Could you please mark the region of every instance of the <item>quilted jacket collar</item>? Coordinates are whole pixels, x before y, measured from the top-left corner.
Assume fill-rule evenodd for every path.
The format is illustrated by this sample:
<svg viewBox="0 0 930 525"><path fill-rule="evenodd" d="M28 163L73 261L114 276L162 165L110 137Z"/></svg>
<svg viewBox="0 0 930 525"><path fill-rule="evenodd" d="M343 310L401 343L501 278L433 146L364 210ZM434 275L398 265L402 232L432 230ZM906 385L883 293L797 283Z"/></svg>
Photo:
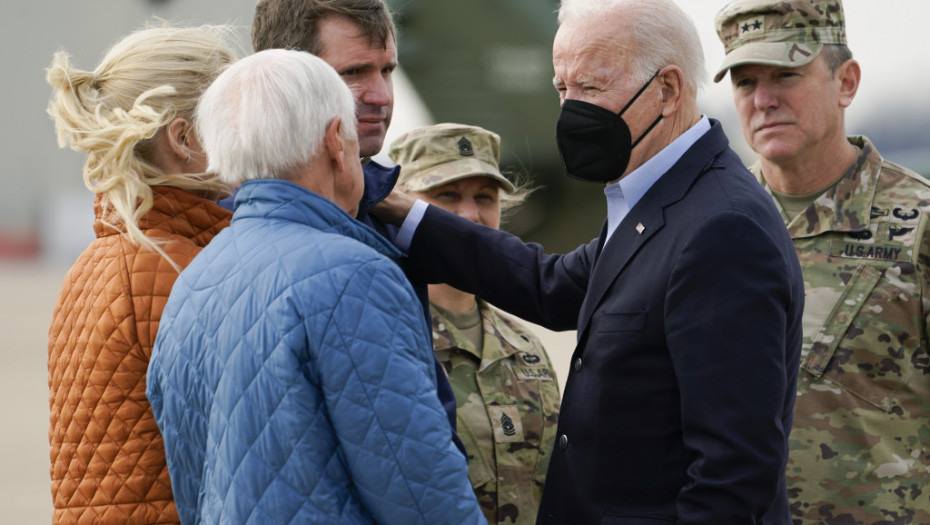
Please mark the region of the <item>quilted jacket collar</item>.
<svg viewBox="0 0 930 525"><path fill-rule="evenodd" d="M353 218L331 201L292 182L272 179L250 180L243 184L236 198L233 222L251 218L277 219L298 222L325 232L336 233L355 239L369 246L389 258L398 259L402 252L368 226Z"/></svg>
<svg viewBox="0 0 930 525"><path fill-rule="evenodd" d="M182 189L163 186L157 186L153 188L153 208L139 219L139 226L141 230L155 237L166 235L178 235L190 239L199 246L204 246L218 233L230 223L231 212L206 199L202 198ZM94 206L96 218L94 228L97 237L101 238L122 233L111 225L119 225L121 221L111 209L105 218L102 207L102 195L98 194Z"/></svg>
<svg viewBox="0 0 930 525"><path fill-rule="evenodd" d="M479 371L484 371L495 363L509 358L519 352L527 352L534 353L534 345L526 336L517 331L515 326L505 317L495 312L489 304L480 298L476 298L483 328L483 348L480 356L478 355L473 343L438 310L430 308L434 350L438 352L455 348L459 348L475 358L480 359Z"/></svg>

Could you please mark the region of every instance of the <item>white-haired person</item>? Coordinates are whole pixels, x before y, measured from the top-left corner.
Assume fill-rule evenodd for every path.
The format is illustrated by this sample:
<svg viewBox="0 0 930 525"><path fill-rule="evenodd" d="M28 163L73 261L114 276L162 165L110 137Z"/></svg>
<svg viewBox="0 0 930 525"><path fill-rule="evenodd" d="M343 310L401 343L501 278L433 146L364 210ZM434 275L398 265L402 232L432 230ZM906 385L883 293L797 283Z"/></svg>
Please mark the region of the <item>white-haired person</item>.
<svg viewBox="0 0 930 525"><path fill-rule="evenodd" d="M394 260L401 254L370 227L354 219L364 187L352 94L335 70L314 55L299 51L275 49L259 52L230 67L204 94L197 112L202 140L210 160L210 169L231 185L239 185L232 224L206 247L179 277L168 300L149 370L148 395L165 442L171 478L182 520L188 523L353 523L456 524L485 522L468 481L466 460L451 441L450 425L436 395L436 379L429 336L416 295Z"/></svg>
<svg viewBox="0 0 930 525"><path fill-rule="evenodd" d="M230 30L219 25L185 28L164 26L139 29L112 46L94 71L76 69L64 51L56 53L46 77L54 92L47 109L56 126L59 144L87 154L83 175L86 186L95 194L95 237L66 276L55 308L49 334L50 470L54 508L53 523L152 524L178 523L162 441L145 394L145 375L164 303L180 270L229 222L231 213L212 202L228 192L226 185L207 173L207 160L195 133L195 106L203 90L236 58L229 41Z"/></svg>
<svg viewBox="0 0 930 525"><path fill-rule="evenodd" d="M558 384L548 354L540 341L524 323L497 310L476 296L444 283L429 284L429 298L434 352L447 373L457 402L457 429L467 452L470 480L486 518L490 523L534 525L549 462L555 440L560 398ZM391 159L401 167L398 188L416 197L479 224L498 229L503 215L514 212L532 190L521 180L512 183L500 170L500 136L481 127L445 122L412 130L393 141L390 150Z"/></svg>

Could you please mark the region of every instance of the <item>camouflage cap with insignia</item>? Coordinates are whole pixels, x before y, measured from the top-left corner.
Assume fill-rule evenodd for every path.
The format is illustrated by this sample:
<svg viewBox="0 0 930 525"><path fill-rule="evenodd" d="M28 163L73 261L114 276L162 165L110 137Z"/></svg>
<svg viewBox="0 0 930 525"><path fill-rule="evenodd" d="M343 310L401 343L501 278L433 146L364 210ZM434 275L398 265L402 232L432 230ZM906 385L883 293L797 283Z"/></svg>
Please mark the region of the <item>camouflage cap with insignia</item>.
<svg viewBox="0 0 930 525"><path fill-rule="evenodd" d="M515 187L499 170L500 151L500 136L480 127L451 123L445 123L414 129L397 138L391 145L389 153L392 160L401 166L401 170L398 185L409 191L425 191L458 180L475 176L485 176L496 180L506 192L512 193Z"/></svg>
<svg viewBox="0 0 930 525"><path fill-rule="evenodd" d="M786 67L799 67L811 62L819 53L825 44L846 44L845 22L842 2L838 0L738 0L728 4L716 15L715 22L717 33L725 48L726 56L713 80L718 83L730 68L746 64L756 64Z"/></svg>

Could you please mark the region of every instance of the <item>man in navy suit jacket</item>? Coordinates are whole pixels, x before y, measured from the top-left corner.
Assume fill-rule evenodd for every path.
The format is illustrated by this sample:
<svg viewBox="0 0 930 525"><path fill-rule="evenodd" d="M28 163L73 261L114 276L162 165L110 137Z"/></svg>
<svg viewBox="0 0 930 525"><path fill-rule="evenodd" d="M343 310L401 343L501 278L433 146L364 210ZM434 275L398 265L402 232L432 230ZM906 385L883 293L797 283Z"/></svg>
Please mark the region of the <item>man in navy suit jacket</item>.
<svg viewBox="0 0 930 525"><path fill-rule="evenodd" d="M396 193L373 212L390 222L403 223L397 242L408 245L409 272L476 293L503 309L551 329L578 328L578 339L564 393L557 443L552 456L537 523L663 524L790 524L785 485L785 468L800 349L803 284L795 251L774 204L731 149L719 123L701 115L695 98L704 71L701 47L693 24L671 0L563 2L553 49L554 82L563 104L556 137L570 177L607 182L608 219L598 238L566 255L551 255L508 234L489 229Z"/></svg>

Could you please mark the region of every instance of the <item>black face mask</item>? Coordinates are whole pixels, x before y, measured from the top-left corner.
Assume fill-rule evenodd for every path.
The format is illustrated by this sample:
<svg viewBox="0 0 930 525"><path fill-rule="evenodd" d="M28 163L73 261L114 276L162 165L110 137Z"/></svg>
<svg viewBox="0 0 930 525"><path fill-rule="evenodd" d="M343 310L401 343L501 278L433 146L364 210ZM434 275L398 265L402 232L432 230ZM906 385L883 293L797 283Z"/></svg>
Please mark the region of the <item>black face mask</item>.
<svg viewBox="0 0 930 525"><path fill-rule="evenodd" d="M617 178L627 169L632 149L663 119L661 114L633 143L629 127L621 116L645 90L658 73L658 70L633 97L617 115L611 111L591 103L575 100L564 100L556 129L556 137L559 154L568 177L589 182L606 183Z"/></svg>

